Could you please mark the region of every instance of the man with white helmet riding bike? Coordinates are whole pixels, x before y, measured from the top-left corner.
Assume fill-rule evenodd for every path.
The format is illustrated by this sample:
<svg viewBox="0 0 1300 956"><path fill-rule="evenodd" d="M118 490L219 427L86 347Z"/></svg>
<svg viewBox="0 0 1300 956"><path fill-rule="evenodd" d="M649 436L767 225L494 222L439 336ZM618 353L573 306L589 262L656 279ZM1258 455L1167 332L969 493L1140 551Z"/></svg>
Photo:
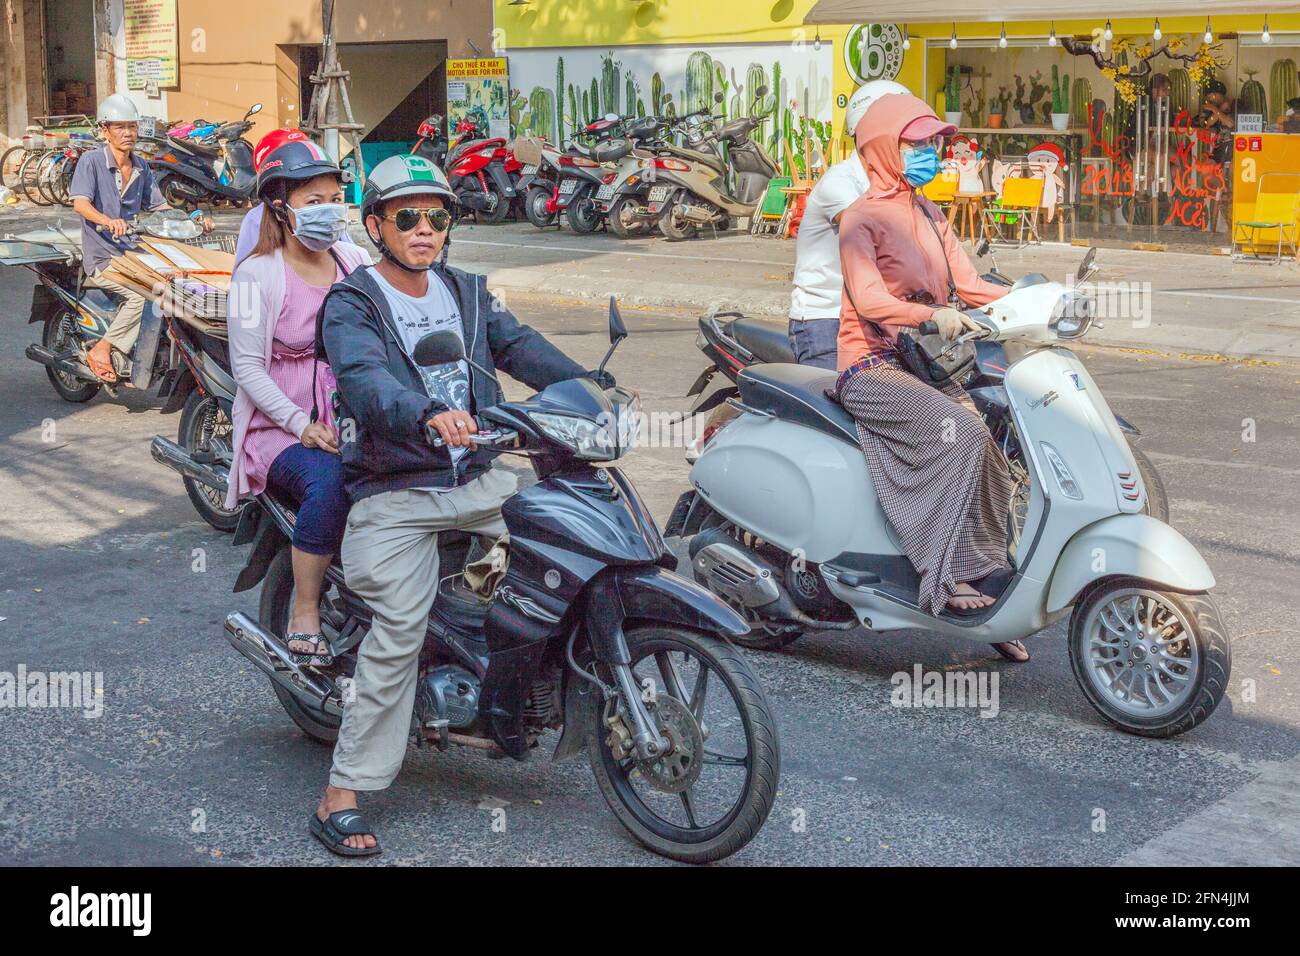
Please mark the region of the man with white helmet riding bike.
<svg viewBox="0 0 1300 956"><path fill-rule="evenodd" d="M419 655L439 580L437 537L440 531L457 529L495 537L505 533L500 507L516 488L514 474L491 466L493 455L474 448L475 412L501 401L500 387L490 374L498 367L536 390L572 378L592 376L532 329L520 323L487 288L485 277L446 266L444 256L457 202L443 172L423 156L405 155L386 159L373 169L362 194L362 222L382 258L376 265L357 270L333 286L321 311L321 341L337 380L343 477L352 506L341 551L345 579L373 611L372 628L360 645L351 698L344 711L327 788L311 821L310 832L334 854L363 857L380 852L373 830L357 808L356 792L386 789L398 773L405 753L415 695ZM474 367L463 361L425 367L414 362L415 343L432 331L458 334ZM426 439L426 426L440 434L445 447L433 448Z"/></svg>
<svg viewBox="0 0 1300 956"><path fill-rule="evenodd" d="M135 103L124 94L112 94L100 103L96 121L107 145L83 155L76 165L70 189L73 210L82 217L83 269L87 278L86 284L115 292L124 299L106 334L86 355L87 365L101 380L111 383L117 380L111 357L112 348L128 356L138 335L146 300L137 292L102 275L117 257L134 246L126 237L130 223L139 213L168 207L146 162L134 153L140 115ZM213 223L205 217L201 220L205 231L210 231Z"/></svg>
<svg viewBox="0 0 1300 956"><path fill-rule="evenodd" d="M869 183L861 157L856 153L827 170L809 195L796 240L796 257L789 324L790 345L799 363L835 370L843 280L840 264L838 225L842 213L868 190ZM846 107L846 129L850 138L872 102L884 95L910 93L905 86L889 80L867 82L853 94Z"/></svg>

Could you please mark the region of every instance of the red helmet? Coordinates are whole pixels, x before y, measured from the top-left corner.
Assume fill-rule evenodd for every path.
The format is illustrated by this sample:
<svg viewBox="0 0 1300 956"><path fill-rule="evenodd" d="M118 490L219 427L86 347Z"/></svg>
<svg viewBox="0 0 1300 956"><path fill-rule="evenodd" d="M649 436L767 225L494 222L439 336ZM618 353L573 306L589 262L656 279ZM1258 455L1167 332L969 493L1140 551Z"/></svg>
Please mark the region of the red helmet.
<svg viewBox="0 0 1300 956"><path fill-rule="evenodd" d="M269 153L288 142L307 140L307 135L298 129L282 128L270 131L259 140L254 149L254 166L255 172L260 172L263 162Z"/></svg>

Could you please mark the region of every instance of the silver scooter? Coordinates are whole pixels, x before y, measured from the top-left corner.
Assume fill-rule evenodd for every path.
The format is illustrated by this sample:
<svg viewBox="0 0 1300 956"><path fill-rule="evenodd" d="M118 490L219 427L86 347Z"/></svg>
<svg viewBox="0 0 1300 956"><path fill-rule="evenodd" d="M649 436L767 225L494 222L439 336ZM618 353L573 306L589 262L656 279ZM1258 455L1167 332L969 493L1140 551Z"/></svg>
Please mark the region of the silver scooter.
<svg viewBox="0 0 1300 956"><path fill-rule="evenodd" d="M741 414L715 432L689 473L695 495L682 522L696 579L748 617L757 639L739 639L750 646L776 648L811 630L866 628L878 631L916 629L982 644L1023 639L1068 616L1069 655L1075 677L1091 705L1122 729L1142 736L1169 737L1193 728L1212 713L1224 694L1230 671L1229 637L1209 593L1216 582L1204 559L1180 533L1145 512L1146 489L1126 439L1093 377L1063 342L1081 338L1095 321L1096 301L1086 290L1027 275L1003 298L967 313L984 327L966 337L1018 344L1004 380L1012 430L1029 476L1025 507L1013 510L1009 532L1012 578L993 605L974 616L929 615L918 607L918 577L880 506L849 413L826 395L835 374L794 364L759 364L738 374L739 396L730 400Z"/></svg>

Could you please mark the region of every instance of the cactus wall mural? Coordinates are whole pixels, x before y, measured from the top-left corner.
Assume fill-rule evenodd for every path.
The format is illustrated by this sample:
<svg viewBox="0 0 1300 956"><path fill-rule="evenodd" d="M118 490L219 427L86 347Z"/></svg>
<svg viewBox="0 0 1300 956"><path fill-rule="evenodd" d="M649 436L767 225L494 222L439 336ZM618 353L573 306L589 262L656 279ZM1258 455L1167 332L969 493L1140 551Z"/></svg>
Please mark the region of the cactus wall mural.
<svg viewBox="0 0 1300 956"><path fill-rule="evenodd" d="M720 45L704 49L680 46L632 46L616 48L515 49L510 54L511 118L515 132L563 141L580 135L584 127L608 112L637 116L676 116L706 108L728 121L747 115L765 119L752 136L788 173L803 173L805 146L816 158L828 154L832 135L834 52L830 43L815 51L810 43L797 48L785 43ZM722 104L715 104L715 95L722 94Z"/></svg>

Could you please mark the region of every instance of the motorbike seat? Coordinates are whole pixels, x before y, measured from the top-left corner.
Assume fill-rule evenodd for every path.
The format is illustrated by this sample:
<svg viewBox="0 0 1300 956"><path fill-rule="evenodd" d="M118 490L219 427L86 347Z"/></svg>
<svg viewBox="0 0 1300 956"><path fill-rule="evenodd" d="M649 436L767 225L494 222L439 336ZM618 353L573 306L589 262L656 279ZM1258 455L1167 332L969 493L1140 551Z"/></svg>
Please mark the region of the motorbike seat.
<svg viewBox="0 0 1300 956"><path fill-rule="evenodd" d="M781 363L752 366L743 370L738 377L741 402L753 408L769 413L780 419L813 428L856 446L858 442L856 426L852 416L840 405L827 396L827 390L833 391L837 376L834 372L810 366Z"/></svg>
<svg viewBox="0 0 1300 956"><path fill-rule="evenodd" d="M177 148L210 158L218 158L221 154L220 145L206 143L195 139L178 137L168 135L167 140Z"/></svg>
<svg viewBox="0 0 1300 956"><path fill-rule="evenodd" d="M786 329L774 324L743 317L734 320L725 327L728 335L736 342L751 353L759 363L795 363L796 359L791 349Z"/></svg>

